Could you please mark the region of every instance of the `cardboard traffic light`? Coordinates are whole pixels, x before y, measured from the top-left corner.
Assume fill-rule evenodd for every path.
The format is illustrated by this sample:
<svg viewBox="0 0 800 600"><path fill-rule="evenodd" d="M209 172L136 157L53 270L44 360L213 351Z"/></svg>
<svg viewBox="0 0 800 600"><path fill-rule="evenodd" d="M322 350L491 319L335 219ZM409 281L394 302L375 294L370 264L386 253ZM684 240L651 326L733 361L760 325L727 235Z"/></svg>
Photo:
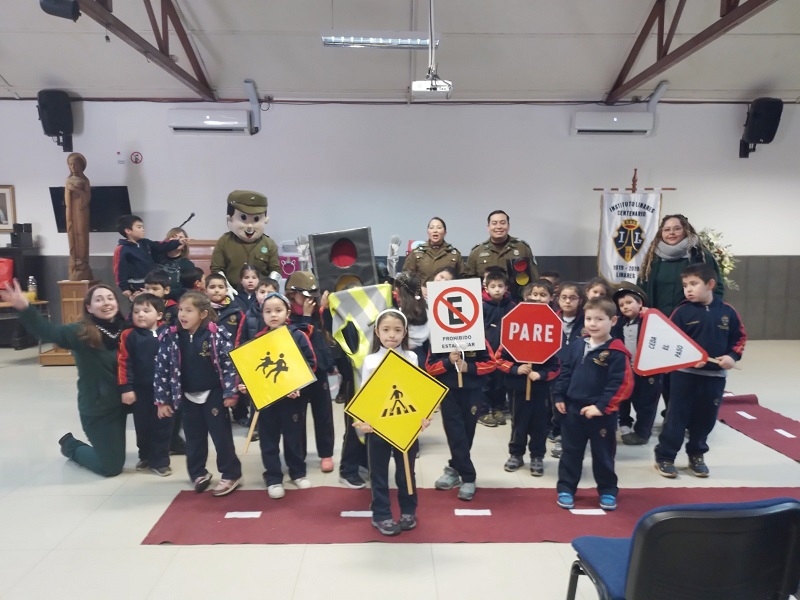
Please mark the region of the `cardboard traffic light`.
<svg viewBox="0 0 800 600"><path fill-rule="evenodd" d="M532 265L533 259L529 257L511 259L507 261L507 268L509 279L509 291L512 298L516 301L521 300L523 291L526 285L532 281L533 277L533 269Z"/></svg>

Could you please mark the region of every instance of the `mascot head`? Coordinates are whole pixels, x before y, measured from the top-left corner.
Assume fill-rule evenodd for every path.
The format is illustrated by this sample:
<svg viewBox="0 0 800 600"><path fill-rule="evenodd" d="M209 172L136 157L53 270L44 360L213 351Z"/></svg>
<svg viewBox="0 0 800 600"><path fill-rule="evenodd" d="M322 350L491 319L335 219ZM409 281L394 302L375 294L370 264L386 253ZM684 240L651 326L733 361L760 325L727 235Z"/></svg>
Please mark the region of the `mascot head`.
<svg viewBox="0 0 800 600"><path fill-rule="evenodd" d="M227 201L227 223L229 228L242 242L253 243L260 241L264 231L264 227L268 221L267 212L267 197L257 192L242 190L235 190L229 194Z"/></svg>

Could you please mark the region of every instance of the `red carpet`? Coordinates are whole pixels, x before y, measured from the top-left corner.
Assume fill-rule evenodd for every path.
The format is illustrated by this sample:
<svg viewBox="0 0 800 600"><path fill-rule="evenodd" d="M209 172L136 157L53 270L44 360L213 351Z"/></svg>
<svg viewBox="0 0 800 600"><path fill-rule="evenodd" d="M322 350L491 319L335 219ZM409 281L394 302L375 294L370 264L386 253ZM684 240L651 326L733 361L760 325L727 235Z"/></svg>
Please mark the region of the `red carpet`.
<svg viewBox="0 0 800 600"><path fill-rule="evenodd" d="M719 410L718 420L756 441L773 449L796 461L800 462L800 422L794 420L760 406L756 395L744 395L740 396L725 396Z"/></svg>
<svg viewBox="0 0 800 600"><path fill-rule="evenodd" d="M671 504L710 502L734 502L787 496L800 498L800 488L665 488L624 489L620 493L618 511L601 515L576 515L555 506L556 490L512 488L500 489L479 488L473 502L461 502L456 499L456 491L419 490L418 528L392 538L383 537L371 526L369 517L340 517L341 511L369 511L370 490L351 490L335 487L320 487L299 491L289 490L283 500L270 500L264 490L238 490L224 498L214 498L208 493L180 492L142 544L210 545L215 544L298 544L361 543L375 541L410 543L470 543L569 542L578 535L628 536L639 517L651 508ZM576 498L576 509L597 509L596 490L580 489ZM263 511L259 518L224 518L228 511ZM454 516L454 509L491 510L491 516ZM392 494L393 508L397 511L394 489Z"/></svg>

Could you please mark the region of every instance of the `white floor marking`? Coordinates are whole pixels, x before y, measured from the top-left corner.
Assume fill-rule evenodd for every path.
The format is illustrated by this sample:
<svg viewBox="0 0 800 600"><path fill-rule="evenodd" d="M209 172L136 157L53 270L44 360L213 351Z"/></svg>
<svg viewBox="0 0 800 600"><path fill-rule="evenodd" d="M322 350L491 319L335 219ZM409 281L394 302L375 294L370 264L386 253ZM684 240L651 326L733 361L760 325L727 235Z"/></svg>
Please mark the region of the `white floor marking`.
<svg viewBox="0 0 800 600"><path fill-rule="evenodd" d="M372 511L343 511L340 514L341 517L372 518Z"/></svg>
<svg viewBox="0 0 800 600"><path fill-rule="evenodd" d="M781 435L788 438L792 439L796 438L796 436L782 429L775 429L776 432Z"/></svg>
<svg viewBox="0 0 800 600"><path fill-rule="evenodd" d="M490 509L454 509L455 516L491 516L492 514Z"/></svg>
<svg viewBox="0 0 800 600"><path fill-rule="evenodd" d="M243 519L260 518L262 514L262 511L232 511L225 514L225 519Z"/></svg>
<svg viewBox="0 0 800 600"><path fill-rule="evenodd" d="M743 418L751 420L756 420L757 418L744 411L736 411L736 413L743 417Z"/></svg>
<svg viewBox="0 0 800 600"><path fill-rule="evenodd" d="M577 515L586 515L593 516L604 515L607 513L603 509L597 508L595 509L571 509L570 512Z"/></svg>

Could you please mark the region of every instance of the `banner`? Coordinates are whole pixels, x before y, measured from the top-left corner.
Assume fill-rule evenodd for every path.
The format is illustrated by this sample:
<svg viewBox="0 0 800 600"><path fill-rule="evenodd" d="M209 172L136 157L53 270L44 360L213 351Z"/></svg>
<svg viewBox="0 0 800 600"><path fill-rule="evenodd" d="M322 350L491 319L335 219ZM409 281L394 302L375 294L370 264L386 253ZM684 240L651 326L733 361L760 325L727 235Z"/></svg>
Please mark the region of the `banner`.
<svg viewBox="0 0 800 600"><path fill-rule="evenodd" d="M598 256L598 273L611 283L625 281L636 283L644 256L655 238L658 230L660 217L661 193L657 191L645 193L603 193L601 197L601 217Z"/></svg>

